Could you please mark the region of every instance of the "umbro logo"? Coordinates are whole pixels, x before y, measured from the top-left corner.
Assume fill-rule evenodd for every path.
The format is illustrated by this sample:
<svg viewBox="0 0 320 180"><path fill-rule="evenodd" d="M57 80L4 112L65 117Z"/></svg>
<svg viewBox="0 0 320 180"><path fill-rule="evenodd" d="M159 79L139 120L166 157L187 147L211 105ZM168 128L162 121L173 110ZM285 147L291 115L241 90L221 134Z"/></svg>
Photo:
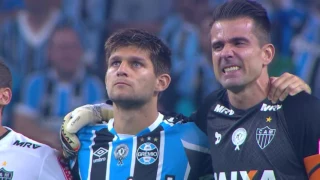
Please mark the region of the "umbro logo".
<svg viewBox="0 0 320 180"><path fill-rule="evenodd" d="M100 148L96 150L93 154L94 155L93 158L93 163L97 163L101 162L106 161L107 158L105 157L101 157L108 153L108 150L104 148L100 147Z"/></svg>
<svg viewBox="0 0 320 180"><path fill-rule="evenodd" d="M218 104L217 104L214 110L216 112L222 113L228 115L233 115L234 113L235 112L231 109L229 109L222 105Z"/></svg>
<svg viewBox="0 0 320 180"><path fill-rule="evenodd" d="M99 157L99 158L105 154L108 153L108 152L109 151L104 148L100 147L100 148L96 150L93 154L95 156Z"/></svg>

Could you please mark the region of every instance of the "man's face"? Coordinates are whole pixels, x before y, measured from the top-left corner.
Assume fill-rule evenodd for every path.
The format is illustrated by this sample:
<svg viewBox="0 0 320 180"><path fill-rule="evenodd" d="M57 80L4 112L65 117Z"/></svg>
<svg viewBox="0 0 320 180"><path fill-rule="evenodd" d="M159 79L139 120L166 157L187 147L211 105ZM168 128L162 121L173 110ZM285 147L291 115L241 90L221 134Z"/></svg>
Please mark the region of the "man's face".
<svg viewBox="0 0 320 180"><path fill-rule="evenodd" d="M52 0L54 1L48 0L24 0L27 11L30 11L34 13L49 13L47 12L49 8L55 4L59 3L55 1L59 1L57 0Z"/></svg>
<svg viewBox="0 0 320 180"><path fill-rule="evenodd" d="M222 85L224 88L237 91L242 89L253 82L261 75L263 64L263 51L259 44L259 41L254 33L254 23L252 19L246 18L238 18L231 20L220 20L214 23L211 29L212 60L214 68L214 72L217 79Z"/></svg>
<svg viewBox="0 0 320 180"><path fill-rule="evenodd" d="M151 61L149 52L146 51L133 46L119 48L111 54L107 64L108 68L106 74L105 80L106 86L108 93L109 98L116 103L121 103L129 106L132 105L143 104L151 100L152 96L156 96L155 92L156 90L157 78L154 72L154 67Z"/></svg>
<svg viewBox="0 0 320 180"><path fill-rule="evenodd" d="M81 59L83 52L80 41L78 37L74 31L70 29L63 29L58 31L56 31L51 40L51 44L49 54L51 63L53 64L56 69L65 73L73 73L78 69Z"/></svg>

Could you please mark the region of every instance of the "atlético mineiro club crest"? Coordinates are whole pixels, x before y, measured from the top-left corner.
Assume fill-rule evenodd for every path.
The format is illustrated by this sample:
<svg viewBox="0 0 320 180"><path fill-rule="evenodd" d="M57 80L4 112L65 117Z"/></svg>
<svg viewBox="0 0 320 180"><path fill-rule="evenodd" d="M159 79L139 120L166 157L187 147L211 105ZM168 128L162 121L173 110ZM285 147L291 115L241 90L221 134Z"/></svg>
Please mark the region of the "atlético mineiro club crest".
<svg viewBox="0 0 320 180"><path fill-rule="evenodd" d="M12 180L13 176L13 171L7 171L3 168L1 168L0 171L0 179L3 180Z"/></svg>
<svg viewBox="0 0 320 180"><path fill-rule="evenodd" d="M263 128L257 128L256 133L256 140L260 148L263 149L269 145L272 141L275 135L276 131L276 129L272 129L267 126Z"/></svg>

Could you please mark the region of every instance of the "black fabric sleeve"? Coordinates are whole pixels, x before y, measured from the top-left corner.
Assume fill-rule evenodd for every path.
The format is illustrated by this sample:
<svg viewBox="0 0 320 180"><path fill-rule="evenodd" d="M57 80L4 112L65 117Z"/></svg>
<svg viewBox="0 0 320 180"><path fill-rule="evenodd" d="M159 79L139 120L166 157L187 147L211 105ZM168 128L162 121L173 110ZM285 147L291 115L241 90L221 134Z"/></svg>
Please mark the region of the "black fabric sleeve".
<svg viewBox="0 0 320 180"><path fill-rule="evenodd" d="M208 113L211 108L211 106L217 102L219 98L221 98L226 91L225 89L221 89L217 90L208 95L204 100L204 101L200 106L196 112L192 114L189 118L189 121L194 122L198 127L201 130L206 134L207 134L207 119Z"/></svg>
<svg viewBox="0 0 320 180"><path fill-rule="evenodd" d="M74 180L80 180L79 168L78 163L78 157L77 159L76 157L74 166L70 166L71 172L72 175Z"/></svg>
<svg viewBox="0 0 320 180"><path fill-rule="evenodd" d="M320 100L315 97L304 92L302 92L295 96L289 97L283 102L283 110L290 138L298 156L302 161L306 157L320 153L319 152L319 146L318 142L320 137Z"/></svg>

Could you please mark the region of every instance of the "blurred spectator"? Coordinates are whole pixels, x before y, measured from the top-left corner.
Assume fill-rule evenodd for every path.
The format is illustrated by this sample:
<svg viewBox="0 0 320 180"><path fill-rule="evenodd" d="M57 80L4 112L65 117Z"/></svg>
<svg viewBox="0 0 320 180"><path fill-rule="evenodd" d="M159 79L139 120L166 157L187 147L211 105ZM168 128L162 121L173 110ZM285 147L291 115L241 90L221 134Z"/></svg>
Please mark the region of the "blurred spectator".
<svg viewBox="0 0 320 180"><path fill-rule="evenodd" d="M296 74L308 83L312 77L314 65L320 55L320 1L315 1L310 5L309 14L307 20L303 28L301 33L295 37L291 45L291 47L294 53L294 60L296 67Z"/></svg>
<svg viewBox="0 0 320 180"><path fill-rule="evenodd" d="M47 41L56 25L57 25L61 18L60 12L58 8L59 0L25 0L25 10L19 11L16 17L5 22L1 28L0 37L0 54L8 61L6 62L13 71L19 72L21 77L25 76L29 73L44 68L47 62L46 51Z"/></svg>
<svg viewBox="0 0 320 180"><path fill-rule="evenodd" d="M85 60L88 66L93 66L97 66L91 68L96 69L98 66L97 61L100 57L99 53L103 46L104 40L104 36L106 33L106 27L109 22L108 17L110 13L111 4L112 0L62 0L62 10L67 19L69 19L78 24L83 24L85 33L87 37L86 46L87 50L85 56L86 56Z"/></svg>
<svg viewBox="0 0 320 180"><path fill-rule="evenodd" d="M111 31L121 28L140 28L155 34L158 32L161 25L161 21L165 18L171 9L171 5L172 1L170 0L129 0L131 1L125 0L113 0L110 15L110 27Z"/></svg>
<svg viewBox="0 0 320 180"><path fill-rule="evenodd" d="M210 24L212 20L211 12L212 11L208 12L208 9L205 8L201 11L209 13L205 14L199 22L200 32L200 46L199 55L197 56L195 69L197 69L196 73L193 77L197 83L196 82L195 88L196 86L197 91L194 98L195 98L196 106L198 107L204 98L211 92L220 88L221 86L214 76L213 65L211 60L212 58L211 54L212 52L210 39Z"/></svg>
<svg viewBox="0 0 320 180"><path fill-rule="evenodd" d="M23 0L4 0L0 1L0 24L6 19L11 17L15 15L17 10L22 9L24 6Z"/></svg>
<svg viewBox="0 0 320 180"><path fill-rule="evenodd" d="M13 106L19 99L19 92L21 89L20 85L22 81L30 72L44 68L46 64L46 46L47 40L52 31L59 21L60 15L58 8L59 0L24 0L23 2L16 0L10 1L10 3L6 1L2 3L6 4L7 8L24 6L24 9L18 9L17 15L5 20L1 26L0 31L0 55L4 58L6 63L11 70L14 81L13 88L12 90L14 99L12 99L10 106ZM5 119L11 119L10 107L5 109L4 114L4 122L12 122ZM12 124L7 124L5 125L9 126Z"/></svg>
<svg viewBox="0 0 320 180"><path fill-rule="evenodd" d="M284 59L288 60L292 53L289 44L291 43L291 39L299 32L304 22L305 18L305 12L301 9L295 6L292 0L271 0L271 2L273 9L271 13L271 21L273 29L272 36L273 34L272 40L277 50L277 56Z"/></svg>
<svg viewBox="0 0 320 180"><path fill-rule="evenodd" d="M301 33L294 39L291 46L294 52L294 60L296 69L296 74L304 80L310 84L314 94L320 97L320 78L319 80L320 72L319 64L320 56L320 1L313 1L310 5L309 15Z"/></svg>
<svg viewBox="0 0 320 180"><path fill-rule="evenodd" d="M215 81L212 70L212 67L207 59L207 54L206 50L210 47L210 41L208 36L209 26L205 27L206 38L207 38L204 46L207 46L205 50L201 50L200 38L203 34L199 34L199 25L208 13L209 9L208 0L178 0L174 2L175 13L169 15L160 32L160 36L169 46L172 50L172 73L171 71L172 82L160 101L162 102L164 107L168 107L168 109L177 111L178 112L187 115L193 112L198 104L206 94L215 88ZM209 54L211 53L211 49L209 49Z"/></svg>
<svg viewBox="0 0 320 180"><path fill-rule="evenodd" d="M64 26L57 29L53 34L49 42L48 55L51 67L45 71L29 76L25 82L22 94L22 101L15 109L14 129L34 139L48 144L56 148L59 148L58 132L64 116L73 109L81 105L88 103L96 103L104 98L104 86L100 80L87 72L82 61L83 51L83 47L81 44L79 35L71 26Z"/></svg>

